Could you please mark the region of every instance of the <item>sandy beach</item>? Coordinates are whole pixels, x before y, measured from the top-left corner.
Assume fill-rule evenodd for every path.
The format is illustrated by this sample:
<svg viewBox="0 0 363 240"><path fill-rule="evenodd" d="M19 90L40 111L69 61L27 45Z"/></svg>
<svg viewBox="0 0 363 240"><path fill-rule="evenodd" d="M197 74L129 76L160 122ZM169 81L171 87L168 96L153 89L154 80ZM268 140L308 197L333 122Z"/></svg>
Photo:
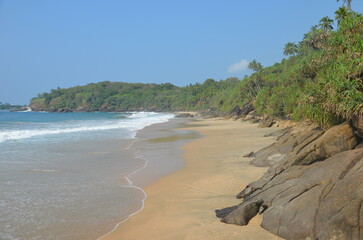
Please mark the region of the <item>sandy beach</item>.
<svg viewBox="0 0 363 240"><path fill-rule="evenodd" d="M150 240L203 239L280 239L259 226L262 219L260 215L251 220L250 225L243 227L224 224L215 216L214 210L240 203L234 196L249 183L260 178L267 169L259 168L249 165L251 158L244 158L243 155L252 151L256 151L274 142L274 137L264 137L262 136L277 130L272 128L258 128L257 125L238 121L211 119L203 119L188 123L187 129L199 132L203 137L192 141L183 146L185 163L185 167L181 170L166 176L144 189L147 194L144 209L127 221L122 224L113 232L102 238L102 240L136 240L141 239Z"/></svg>

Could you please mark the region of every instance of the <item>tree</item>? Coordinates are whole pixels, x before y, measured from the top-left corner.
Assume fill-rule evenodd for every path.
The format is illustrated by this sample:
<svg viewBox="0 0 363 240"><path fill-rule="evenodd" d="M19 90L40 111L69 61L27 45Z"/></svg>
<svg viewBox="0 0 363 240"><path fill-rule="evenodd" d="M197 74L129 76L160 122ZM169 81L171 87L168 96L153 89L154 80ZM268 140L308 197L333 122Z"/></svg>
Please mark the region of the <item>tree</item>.
<svg viewBox="0 0 363 240"><path fill-rule="evenodd" d="M341 7L335 12L336 16L335 14L335 19L337 20L338 24L339 26L341 22L342 21L347 18L348 14L348 9L345 7Z"/></svg>
<svg viewBox="0 0 363 240"><path fill-rule="evenodd" d="M322 18L319 23L320 23L319 25L321 28L322 29L325 31L330 31L334 28L333 27L332 25L334 21L327 16L323 18Z"/></svg>
<svg viewBox="0 0 363 240"><path fill-rule="evenodd" d="M263 66L255 60L251 61L248 65L248 68L254 71L259 71L263 69Z"/></svg>
<svg viewBox="0 0 363 240"><path fill-rule="evenodd" d="M283 51L284 55L288 56L289 55L295 55L297 53L298 49L298 45L292 42L288 42L286 45L285 43L284 52Z"/></svg>
<svg viewBox="0 0 363 240"><path fill-rule="evenodd" d="M346 5L348 10L352 11L350 10L353 10L351 8L351 4L352 0L343 0L343 6ZM340 0L337 0L338 3Z"/></svg>

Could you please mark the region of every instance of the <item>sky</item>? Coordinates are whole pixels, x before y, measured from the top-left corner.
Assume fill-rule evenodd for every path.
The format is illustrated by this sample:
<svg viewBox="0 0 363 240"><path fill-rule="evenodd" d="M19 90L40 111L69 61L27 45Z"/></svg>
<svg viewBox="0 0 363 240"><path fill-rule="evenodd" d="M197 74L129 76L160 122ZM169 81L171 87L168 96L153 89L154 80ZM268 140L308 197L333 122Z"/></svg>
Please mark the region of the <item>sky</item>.
<svg viewBox="0 0 363 240"><path fill-rule="evenodd" d="M288 42L299 42L311 26L318 24L320 19L326 16L334 18L334 13L343 3L332 0L155 0L21 0L0 0L0 102L8 102L14 104L28 104L31 98L59 87L64 88L104 81L111 81L151 83L171 83L178 86L185 86L211 78L218 80L234 77L242 78L251 73L246 66L253 58L266 67L282 60L284 45ZM352 9L361 13L363 9L363 1L352 0Z"/></svg>

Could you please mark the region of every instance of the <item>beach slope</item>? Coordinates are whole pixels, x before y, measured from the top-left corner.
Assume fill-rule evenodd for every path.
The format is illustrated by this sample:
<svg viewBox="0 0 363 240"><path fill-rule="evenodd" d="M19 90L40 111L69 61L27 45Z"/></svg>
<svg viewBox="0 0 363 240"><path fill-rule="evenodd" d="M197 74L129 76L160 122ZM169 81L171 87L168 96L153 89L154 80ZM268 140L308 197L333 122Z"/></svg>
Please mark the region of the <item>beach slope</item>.
<svg viewBox="0 0 363 240"><path fill-rule="evenodd" d="M149 240L154 239L162 240L170 239L174 240L181 239L240 239L252 240L257 239L280 239L260 227L262 216L258 215L245 227L223 224L215 215L214 210L240 203L241 202L233 197L246 185L252 181L259 179L267 169L255 167L249 164L250 158L243 157L246 153L258 150L270 144L275 140L271 137L263 136L276 130L269 128L259 128L255 125L238 121L231 121L212 119L204 119L191 122L187 127L200 133L203 137L186 144L183 148L186 164L184 168L161 179L145 189L148 196L143 210L121 225L114 231L106 236L101 240L131 240L144 239Z"/></svg>

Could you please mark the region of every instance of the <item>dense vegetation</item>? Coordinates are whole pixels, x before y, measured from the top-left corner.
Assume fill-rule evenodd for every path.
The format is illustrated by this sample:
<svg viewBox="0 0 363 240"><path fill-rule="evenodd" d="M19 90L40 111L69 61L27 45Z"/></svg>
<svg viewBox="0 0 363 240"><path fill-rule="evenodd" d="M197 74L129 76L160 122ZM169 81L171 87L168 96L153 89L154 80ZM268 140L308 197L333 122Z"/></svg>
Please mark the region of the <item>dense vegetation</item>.
<svg viewBox="0 0 363 240"><path fill-rule="evenodd" d="M40 94L37 98L33 98L30 106L34 109L39 109L53 111L124 111L150 110L163 111L183 110L187 109L192 110L206 109L215 104L215 99L223 97L224 92L235 87L239 80L235 78L231 78L226 80L218 82L212 79L208 79L202 84L196 84L183 87L178 87L169 83L161 84L148 84L134 83L112 82L104 82L74 87L67 89L55 89L48 93Z"/></svg>
<svg viewBox="0 0 363 240"><path fill-rule="evenodd" d="M300 43L287 43L283 52L289 57L274 65L265 68L255 60L249 64L249 68L255 71L252 75L240 80L236 78L231 78L221 81L209 79L202 84L196 84L183 87L178 87L169 83L163 84L139 84L108 82L104 82L65 89L56 89L32 99L31 106L35 109L53 111L65 110L88 111L110 111L155 110L165 111L178 110L201 110L215 107L221 112L231 111L235 106L241 106L252 102L259 114L266 114L285 118L302 119L308 118L326 126L361 115L363 107L363 16L351 10L349 1L344 1L347 7L343 6L336 11L337 30L333 30L333 20L328 17L322 18L317 26L313 26Z"/></svg>
<svg viewBox="0 0 363 240"><path fill-rule="evenodd" d="M0 110L15 110L24 108L26 106L17 105L13 105L8 103L4 103L0 102Z"/></svg>

